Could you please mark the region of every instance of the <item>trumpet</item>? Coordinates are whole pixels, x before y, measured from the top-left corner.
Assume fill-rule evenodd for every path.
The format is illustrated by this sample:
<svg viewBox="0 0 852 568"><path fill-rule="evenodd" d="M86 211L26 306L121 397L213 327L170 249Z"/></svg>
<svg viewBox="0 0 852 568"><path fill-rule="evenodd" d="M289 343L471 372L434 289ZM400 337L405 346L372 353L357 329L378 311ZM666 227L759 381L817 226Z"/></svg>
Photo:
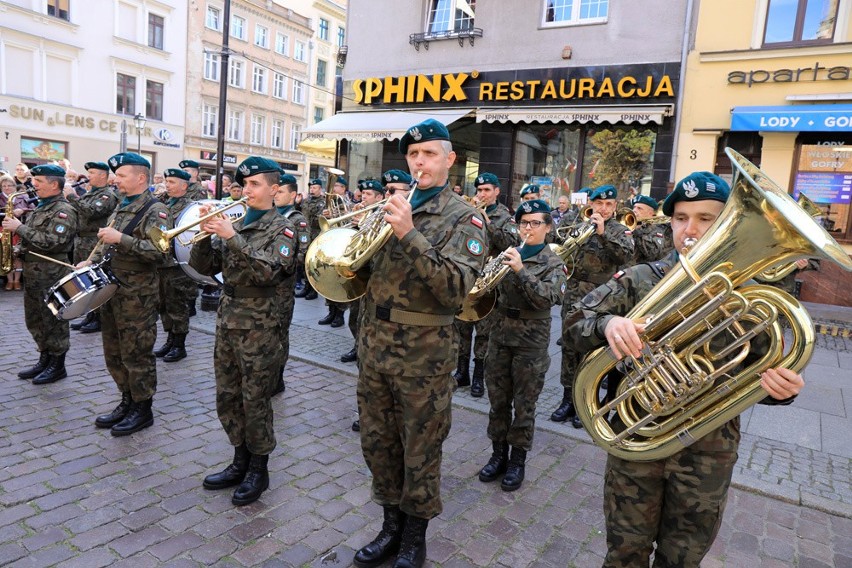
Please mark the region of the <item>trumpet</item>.
<svg viewBox="0 0 852 568"><path fill-rule="evenodd" d="M226 211L238 206L244 207L243 213L232 218L232 222L241 219L245 214L247 210L247 197L244 197L239 200L220 207L182 226L164 231L158 227L152 227L147 234L149 238L158 250L164 253L168 253L170 249L170 241L183 233L193 229L193 228L202 224L208 220L221 215ZM184 245L192 245L213 235L205 231L200 231L189 239L185 241L177 240Z"/></svg>

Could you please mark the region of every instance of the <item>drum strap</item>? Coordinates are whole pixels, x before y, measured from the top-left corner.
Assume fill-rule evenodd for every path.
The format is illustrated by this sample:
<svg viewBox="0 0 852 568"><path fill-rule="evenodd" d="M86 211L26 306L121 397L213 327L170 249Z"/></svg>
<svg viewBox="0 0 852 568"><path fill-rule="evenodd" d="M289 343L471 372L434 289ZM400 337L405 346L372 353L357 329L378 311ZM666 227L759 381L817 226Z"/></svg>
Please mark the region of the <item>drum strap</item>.
<svg viewBox="0 0 852 568"><path fill-rule="evenodd" d="M126 235L131 236L133 231L136 227L148 209L153 205L159 202L155 199L151 199L141 208L121 232ZM109 259L115 251L115 245L110 245L107 256Z"/></svg>

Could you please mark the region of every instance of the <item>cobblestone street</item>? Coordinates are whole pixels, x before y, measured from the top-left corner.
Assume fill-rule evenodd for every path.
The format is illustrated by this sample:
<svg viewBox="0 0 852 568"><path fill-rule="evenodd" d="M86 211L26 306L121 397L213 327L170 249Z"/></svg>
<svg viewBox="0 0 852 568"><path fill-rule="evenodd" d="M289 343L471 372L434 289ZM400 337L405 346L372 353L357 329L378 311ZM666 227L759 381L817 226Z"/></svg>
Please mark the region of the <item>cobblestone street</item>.
<svg viewBox="0 0 852 568"><path fill-rule="evenodd" d="M117 401L116 388L104 368L100 336L73 332L67 379L40 388L15 377L19 368L37 358L24 325L20 293L0 293L0 319L4 324L0 369L0 565L23 566L319 566L350 566L353 551L369 541L379 529L381 509L370 501L370 477L361 455L358 436L349 429L355 414L355 381L351 371L336 369L332 359L352 346L345 328L333 332L342 340L329 344L330 333L307 324L322 307L314 301L313 312L296 311L293 358L288 367L286 393L274 400L278 446L270 460L271 486L259 502L239 509L230 504L230 491L210 492L201 488L201 478L229 461L233 453L216 418L212 369L213 336L200 332L213 318L200 311L187 342L190 357L176 364L159 363L154 426L124 439L93 427L94 415L110 410ZM522 490L505 494L497 484L481 484L475 475L490 453L482 404L465 394L457 396L452 432L444 448L443 488L444 512L428 526L428 558L431 566L563 566L599 567L605 548L601 496L605 454L572 429L541 419ZM779 443L750 433L744 440L736 481L740 489L732 490L720 534L703 566L802 567L852 567L852 512L848 507L850 458L789 443L789 464L779 463ZM771 483L757 474L749 483L749 470L794 480L781 500L768 496ZM807 499L799 486L821 478L830 490ZM303 361L308 344L328 355L315 363ZM542 412L550 413L550 400L543 398ZM846 488L837 486L845 475Z"/></svg>

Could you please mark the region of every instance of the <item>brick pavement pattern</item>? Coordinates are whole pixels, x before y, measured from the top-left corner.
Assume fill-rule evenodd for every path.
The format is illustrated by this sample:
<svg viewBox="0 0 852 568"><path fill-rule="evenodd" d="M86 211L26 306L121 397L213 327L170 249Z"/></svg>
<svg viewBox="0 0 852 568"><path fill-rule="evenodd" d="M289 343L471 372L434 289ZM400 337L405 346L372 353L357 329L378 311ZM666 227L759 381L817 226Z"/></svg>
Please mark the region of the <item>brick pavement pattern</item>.
<svg viewBox="0 0 852 568"><path fill-rule="evenodd" d="M19 293L0 293L0 319L3 323L0 373L0 566L305 566L328 567L349 566L354 550L370 540L380 527L381 509L370 501L369 473L363 461L357 435L349 430L355 407L354 377L316 364L290 360L286 395L274 399L279 446L270 461L271 487L258 502L238 509L230 504L231 491L211 492L201 488L201 477L226 463L233 453L216 419L211 335L190 334L190 357L177 364L158 363L160 383L154 405L155 425L128 438L115 438L93 426L93 417L116 404L113 382L105 370L99 336L74 334L67 364L70 378L40 388L15 377L16 370L35 356L24 326ZM428 526L429 566L599 567L605 549L601 495L604 452L582 440L548 428L537 433L536 447L529 458L525 486L517 493L505 493L493 484L481 484L475 476L491 451L485 432L487 415L456 405L452 432L444 447L444 512ZM751 566L852 567L852 519L740 490L733 490L718 538L703 567ZM811 467L829 469L832 465L815 461Z"/></svg>

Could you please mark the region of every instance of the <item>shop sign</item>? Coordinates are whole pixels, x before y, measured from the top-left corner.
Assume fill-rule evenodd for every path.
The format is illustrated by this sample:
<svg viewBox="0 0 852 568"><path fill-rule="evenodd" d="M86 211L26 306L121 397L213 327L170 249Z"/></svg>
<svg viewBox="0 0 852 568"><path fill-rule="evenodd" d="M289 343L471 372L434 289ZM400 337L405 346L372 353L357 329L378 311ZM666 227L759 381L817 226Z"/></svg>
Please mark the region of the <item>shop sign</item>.
<svg viewBox="0 0 852 568"><path fill-rule="evenodd" d="M805 67L793 69L786 68L771 70L760 69L746 70L736 70L729 73L726 80L730 84L745 84L750 88L754 85L768 83L774 83L811 82L823 80L849 80L852 75L852 68L845 66L834 66L830 67L822 66L817 62L811 67Z"/></svg>
<svg viewBox="0 0 852 568"><path fill-rule="evenodd" d="M217 161L217 153L215 152L205 151L201 150L199 155L201 160ZM233 155L223 154L223 163L228 164L237 164L237 157Z"/></svg>
<svg viewBox="0 0 852 568"><path fill-rule="evenodd" d="M297 164L290 163L284 162L278 162L279 167L280 166L282 170L289 171L298 171L299 167Z"/></svg>
<svg viewBox="0 0 852 568"><path fill-rule="evenodd" d="M795 183L794 197L802 192L815 203L825 203L844 204L849 203L852 195L852 146L848 145L822 144L802 144Z"/></svg>
<svg viewBox="0 0 852 568"><path fill-rule="evenodd" d="M776 106L734 107L730 126L732 131L764 131L787 132L852 132L852 105L839 105Z"/></svg>

